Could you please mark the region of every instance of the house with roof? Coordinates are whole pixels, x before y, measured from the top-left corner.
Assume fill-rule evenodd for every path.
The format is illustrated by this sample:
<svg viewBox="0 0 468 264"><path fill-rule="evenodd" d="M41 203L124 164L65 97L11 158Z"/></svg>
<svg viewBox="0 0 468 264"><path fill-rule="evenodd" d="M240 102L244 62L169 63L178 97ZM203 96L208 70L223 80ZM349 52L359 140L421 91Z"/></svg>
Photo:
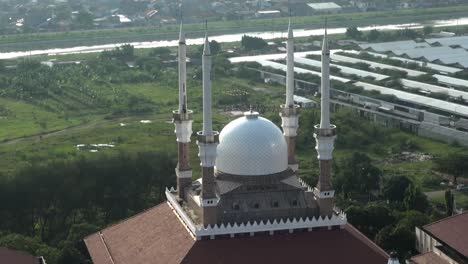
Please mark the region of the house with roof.
<svg viewBox="0 0 468 264"><path fill-rule="evenodd" d="M341 6L333 2L325 2L321 3L311 3L307 4L308 9L308 13L309 15L318 14L334 14L338 13L342 10Z"/></svg>
<svg viewBox="0 0 468 264"><path fill-rule="evenodd" d="M420 228L416 227L416 248L421 254L413 257L407 262L410 264L461 264L468 263L468 212L458 214L424 226Z"/></svg>
<svg viewBox="0 0 468 264"><path fill-rule="evenodd" d="M25 252L17 250L10 249L5 247L0 247L0 263L11 264L46 264L45 259L42 257L37 257Z"/></svg>

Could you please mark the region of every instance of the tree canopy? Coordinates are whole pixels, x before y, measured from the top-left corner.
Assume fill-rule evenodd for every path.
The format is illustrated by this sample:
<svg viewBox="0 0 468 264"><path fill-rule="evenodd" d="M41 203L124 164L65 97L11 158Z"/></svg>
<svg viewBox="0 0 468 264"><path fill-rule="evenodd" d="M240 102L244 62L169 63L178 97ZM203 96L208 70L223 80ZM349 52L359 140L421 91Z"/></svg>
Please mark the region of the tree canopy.
<svg viewBox="0 0 468 264"><path fill-rule="evenodd" d="M241 40L241 46L246 50L260 50L266 48L268 45L266 41L261 38L257 37L253 37L245 35L244 35Z"/></svg>

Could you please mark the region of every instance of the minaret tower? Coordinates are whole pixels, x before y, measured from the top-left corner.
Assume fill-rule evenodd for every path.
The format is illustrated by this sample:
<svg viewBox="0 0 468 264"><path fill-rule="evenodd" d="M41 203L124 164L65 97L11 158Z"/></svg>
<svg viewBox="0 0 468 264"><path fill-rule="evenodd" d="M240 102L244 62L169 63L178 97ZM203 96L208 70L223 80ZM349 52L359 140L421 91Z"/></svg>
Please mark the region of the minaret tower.
<svg viewBox="0 0 468 264"><path fill-rule="evenodd" d="M178 63L179 65L179 106L178 110L173 111L173 122L175 125L175 129L178 145L178 164L176 169L177 181L177 188L178 198L184 199L184 189L192 183L192 169L189 163L189 151L192 133L193 111L187 109L186 73L186 48L185 35L183 32L181 22L179 41L178 55L179 59Z"/></svg>
<svg viewBox="0 0 468 264"><path fill-rule="evenodd" d="M197 133L198 138L197 143L199 147L199 156L201 161L202 171L202 188L200 201L203 217L202 222L204 226L212 225L216 224L217 219L216 214L216 210L219 200L216 195L215 190L215 185L214 168L216 157L216 151L219 140L219 133L212 130L212 110L211 99L212 95L211 88L211 56L209 40L207 34L205 39L202 62L203 78L203 130Z"/></svg>
<svg viewBox="0 0 468 264"><path fill-rule="evenodd" d="M333 213L334 199L334 191L331 184L331 175L332 155L334 148L334 143L336 136L336 126L330 124L330 51L328 45L327 29L325 25L325 32L322 49L321 90L321 119L320 124L315 126L315 131L314 136L316 139L316 148L318 155L320 170L319 181L314 191L317 198L320 209L320 215L324 216L328 216Z"/></svg>
<svg viewBox="0 0 468 264"><path fill-rule="evenodd" d="M282 123L283 133L287 142L288 148L288 163L290 168L295 171L298 169L298 163L295 156L297 130L299 126L298 123L298 118L299 106L294 104L294 82L295 84L294 75L294 50L293 31L291 26L291 22L289 22L288 30L287 49L287 62L286 85L286 103L280 106L281 108L280 115L282 119Z"/></svg>

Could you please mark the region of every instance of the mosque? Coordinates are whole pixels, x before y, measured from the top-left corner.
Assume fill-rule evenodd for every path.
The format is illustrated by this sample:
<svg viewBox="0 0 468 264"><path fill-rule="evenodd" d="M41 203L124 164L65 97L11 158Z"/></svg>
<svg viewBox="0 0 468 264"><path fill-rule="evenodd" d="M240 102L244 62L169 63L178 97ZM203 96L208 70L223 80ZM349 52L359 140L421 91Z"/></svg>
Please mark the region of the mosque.
<svg viewBox="0 0 468 264"><path fill-rule="evenodd" d="M85 242L94 264L206 263L309 263L328 264L351 263L399 263L395 257L389 255L347 222L346 214L335 206L335 192L331 183L331 173L336 127L330 123L330 54L326 30L322 46L321 121L315 127L316 148L320 167L319 181L315 187L309 186L296 175L299 165L295 157L296 138L299 127L299 106L294 103L294 52L293 31L290 24L288 29L287 48L286 99L279 113L282 120L281 129L272 122L251 110L228 124L220 132L214 131L212 123L211 58L209 39L205 37L202 62L203 76L203 129L196 133L202 175L193 180L189 149L192 138L193 111L188 109L186 79L186 40L181 26L179 42L179 107L173 113L178 149L178 164L175 170L177 186L166 191L167 201L85 238Z"/></svg>

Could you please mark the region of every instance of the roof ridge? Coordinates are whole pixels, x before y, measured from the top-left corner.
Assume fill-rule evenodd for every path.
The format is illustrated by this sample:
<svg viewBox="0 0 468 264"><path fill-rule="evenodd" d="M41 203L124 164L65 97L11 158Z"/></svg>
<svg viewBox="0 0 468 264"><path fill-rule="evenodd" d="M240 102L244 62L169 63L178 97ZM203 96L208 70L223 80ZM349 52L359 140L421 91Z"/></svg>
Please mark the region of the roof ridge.
<svg viewBox="0 0 468 264"><path fill-rule="evenodd" d="M468 211L464 211L466 212L463 212L459 214L454 215L444 218L432 223L427 224L421 227L424 229L426 229L426 227L428 227L445 221L461 216L465 214L468 214Z"/></svg>

